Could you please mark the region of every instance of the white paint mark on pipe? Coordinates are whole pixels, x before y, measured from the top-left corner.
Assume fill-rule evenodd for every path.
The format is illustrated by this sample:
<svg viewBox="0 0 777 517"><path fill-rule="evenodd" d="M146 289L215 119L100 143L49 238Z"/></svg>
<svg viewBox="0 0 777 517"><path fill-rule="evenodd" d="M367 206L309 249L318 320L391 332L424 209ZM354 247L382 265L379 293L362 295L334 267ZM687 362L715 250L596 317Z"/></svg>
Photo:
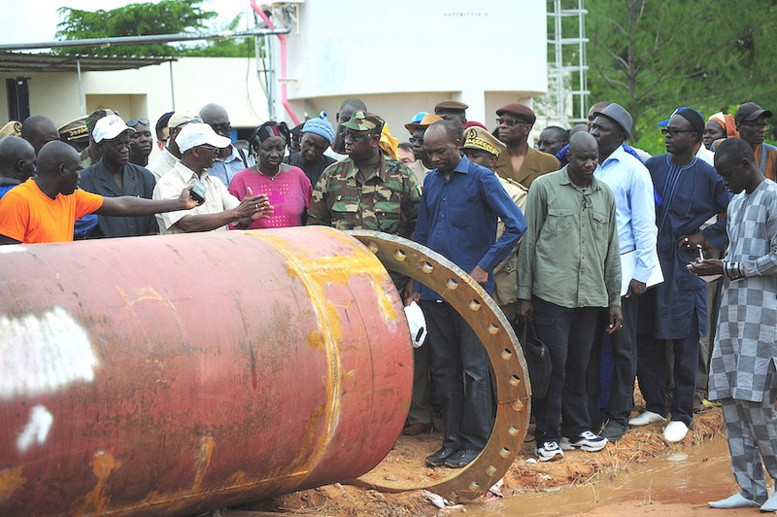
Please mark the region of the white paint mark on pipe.
<svg viewBox="0 0 777 517"><path fill-rule="evenodd" d="M20 244L16 244L12 245L8 245L0 246L0 254L29 251L28 247L24 245Z"/></svg>
<svg viewBox="0 0 777 517"><path fill-rule="evenodd" d="M56 391L73 382L82 381L90 382L94 380L94 369L99 364L90 344L88 334L68 312L58 306L40 315L32 314L19 318L10 318L0 315L0 400L12 398L16 396L35 396Z"/></svg>
<svg viewBox="0 0 777 517"><path fill-rule="evenodd" d="M46 441L48 434L53 422L53 416L43 405L37 405L32 408L29 422L17 439L17 449L23 454L34 444L42 445Z"/></svg>

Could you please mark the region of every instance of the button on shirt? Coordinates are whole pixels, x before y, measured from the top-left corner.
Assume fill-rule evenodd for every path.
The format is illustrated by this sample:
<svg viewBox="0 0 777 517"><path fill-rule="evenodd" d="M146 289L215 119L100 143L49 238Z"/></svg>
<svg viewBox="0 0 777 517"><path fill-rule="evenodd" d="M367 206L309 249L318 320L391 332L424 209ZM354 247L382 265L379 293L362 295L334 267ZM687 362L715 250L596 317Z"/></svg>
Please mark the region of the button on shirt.
<svg viewBox="0 0 777 517"><path fill-rule="evenodd" d="M160 214L156 214L159 228L161 234L184 233L175 224L186 215L200 215L217 213L236 208L241 202L229 193L223 183L217 178L210 177L205 170L199 178L196 173L179 161L175 165L172 170L158 181L153 193L153 199L173 199L179 197L183 189L190 185L194 179L199 179L205 185L207 190L205 203L190 210L185 210ZM214 230L227 230L227 226L222 226Z"/></svg>
<svg viewBox="0 0 777 517"><path fill-rule="evenodd" d="M416 229L415 240L451 260L469 274L478 264L490 274L485 288L489 294L493 293L494 285L492 272L495 266L504 260L515 247L527 226L522 213L502 186L494 173L484 167L471 163L464 156L448 179L436 169L426 175ZM420 290L423 300L441 299L437 293L425 286L415 283L416 292ZM497 217L504 221L505 229L500 239L496 242Z"/></svg>
<svg viewBox="0 0 777 517"><path fill-rule="evenodd" d="M640 161L619 146L595 171L595 178L603 182L612 190L615 199L618 236L621 255L636 249L633 278L645 284L659 261L656 250L657 230L655 219L655 200L653 183L649 171Z"/></svg>
<svg viewBox="0 0 777 517"><path fill-rule="evenodd" d="M570 181L566 166L559 171L542 176L534 181L529 191L526 207L526 221L528 226L520 247L518 258L518 299L529 300L533 294L548 302L567 308L620 306L621 272L614 197L610 189L595 178L585 190L576 186Z"/></svg>

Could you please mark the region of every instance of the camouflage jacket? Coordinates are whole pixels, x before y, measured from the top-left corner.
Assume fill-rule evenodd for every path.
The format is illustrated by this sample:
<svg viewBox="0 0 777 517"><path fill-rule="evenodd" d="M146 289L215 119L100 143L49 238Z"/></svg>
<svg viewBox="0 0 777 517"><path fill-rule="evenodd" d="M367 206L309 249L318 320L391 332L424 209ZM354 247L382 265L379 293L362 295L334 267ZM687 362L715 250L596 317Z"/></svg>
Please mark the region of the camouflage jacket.
<svg viewBox="0 0 777 517"><path fill-rule="evenodd" d="M369 176L363 184L359 182L358 168L351 158L346 158L327 167L321 175L313 191L308 223L331 226L340 230L357 229L376 230L401 236L408 237L414 232L419 208L420 190L412 172L405 166L399 162L381 154L381 165L379 170Z"/></svg>

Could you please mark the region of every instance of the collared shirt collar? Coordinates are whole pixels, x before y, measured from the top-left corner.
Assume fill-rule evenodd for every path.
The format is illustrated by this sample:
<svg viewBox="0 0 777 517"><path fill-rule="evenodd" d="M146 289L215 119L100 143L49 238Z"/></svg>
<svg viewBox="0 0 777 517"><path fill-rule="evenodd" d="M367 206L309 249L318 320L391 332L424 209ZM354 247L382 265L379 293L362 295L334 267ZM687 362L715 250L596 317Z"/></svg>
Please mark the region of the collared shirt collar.
<svg viewBox="0 0 777 517"><path fill-rule="evenodd" d="M569 177L568 170L569 165L565 165L561 170L561 174L559 180L559 184L564 185L569 185L581 191L584 188L576 186ZM586 189L590 188L593 192L600 189L599 183L595 177L593 177L591 183Z"/></svg>
<svg viewBox="0 0 777 517"><path fill-rule="evenodd" d="M380 151L380 165L378 170L374 174L364 180L368 181L374 177L377 176L380 180L385 182L386 178L385 176L386 166L386 159L384 154ZM346 177L348 179L354 178L359 167L353 159L347 156L346 160L349 160L352 164L352 166L348 173Z"/></svg>
<svg viewBox="0 0 777 517"><path fill-rule="evenodd" d="M231 147L232 151L230 155L227 159L224 159L216 158L216 161L220 161L225 163L229 163L236 160L240 160L242 163L242 158L240 157L236 148L234 145L229 146Z"/></svg>
<svg viewBox="0 0 777 517"><path fill-rule="evenodd" d="M622 161L624 155L627 154L621 143L608 157L607 157L601 165L603 168L610 160L617 161Z"/></svg>
<svg viewBox="0 0 777 517"><path fill-rule="evenodd" d="M202 181L206 180L208 176L207 168L199 177L196 172L195 172L184 164L179 159L173 168L185 182L189 182L193 179L198 179Z"/></svg>
<svg viewBox="0 0 777 517"><path fill-rule="evenodd" d="M469 174L469 165L470 163L466 156L462 156L461 159L452 172L456 172L464 174ZM442 176L442 174L437 167L432 171L435 173Z"/></svg>

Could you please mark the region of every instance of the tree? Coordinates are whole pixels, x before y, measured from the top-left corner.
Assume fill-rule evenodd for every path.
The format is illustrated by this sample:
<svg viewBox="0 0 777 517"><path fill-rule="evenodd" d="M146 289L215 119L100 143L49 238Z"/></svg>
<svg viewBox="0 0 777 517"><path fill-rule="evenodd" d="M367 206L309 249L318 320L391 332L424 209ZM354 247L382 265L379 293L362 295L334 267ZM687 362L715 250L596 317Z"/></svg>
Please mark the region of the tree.
<svg viewBox="0 0 777 517"><path fill-rule="evenodd" d="M129 36L172 34L187 32L216 32L208 24L218 13L211 11L203 11L202 6L203 0L163 0L158 3L135 3L111 10L98 10L93 12L64 7L58 10L66 19L58 25L57 39L67 40ZM79 54L125 56L131 55L154 56L187 55L212 56L238 56L253 55L253 38L248 39L217 41L198 45L162 44L125 45L106 47L73 47L56 50L62 54ZM224 26L224 30L236 30L242 16L239 15Z"/></svg>
<svg viewBox="0 0 777 517"><path fill-rule="evenodd" d="M663 152L663 142L655 122L665 119L678 106L696 107L706 115L729 108L735 109L742 102L753 100L765 106L774 106L777 101L777 93L770 82L771 58L769 50L777 44L775 1L771 0L730 0L723 5L717 0L696 0L692 2L662 2L654 0L589 0L586 5L588 11L587 30L590 40L588 51L590 88L593 102L606 100L622 104L633 116L636 130L632 140L650 152Z"/></svg>

